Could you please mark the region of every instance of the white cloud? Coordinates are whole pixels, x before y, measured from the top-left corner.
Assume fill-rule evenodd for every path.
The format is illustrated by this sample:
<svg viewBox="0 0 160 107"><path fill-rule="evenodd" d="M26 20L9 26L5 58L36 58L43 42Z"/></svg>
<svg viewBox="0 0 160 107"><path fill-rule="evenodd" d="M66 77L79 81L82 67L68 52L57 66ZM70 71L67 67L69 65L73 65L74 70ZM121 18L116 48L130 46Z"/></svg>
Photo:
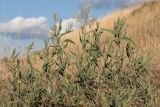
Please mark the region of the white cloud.
<svg viewBox="0 0 160 107"><path fill-rule="evenodd" d="M112 1L104 0L100 0L104 2L102 3L97 2L97 7L98 5L101 6L105 6L105 4L108 4L108 6L114 7L117 8L115 7L119 8L133 4L138 3L140 3L145 1L147 0L112 0L114 1L110 0ZM96 1L97 1L98 0L96 0Z"/></svg>
<svg viewBox="0 0 160 107"><path fill-rule="evenodd" d="M72 30L76 30L80 28L81 24L76 18L69 18L71 19L66 19L62 21L62 32L66 32L65 31L68 27L72 26Z"/></svg>
<svg viewBox="0 0 160 107"><path fill-rule="evenodd" d="M92 8L98 9L101 8L115 8L115 9L130 5L132 4L139 3L146 1L150 1L148 0L79 0L85 3L87 6L88 4L92 6Z"/></svg>
<svg viewBox="0 0 160 107"><path fill-rule="evenodd" d="M0 23L0 33L3 35L10 36L14 38L18 38L16 37L23 38L42 38L46 36L47 36L48 31L47 26L47 18L42 16L43 17L34 18L36 17L30 18L17 17L13 19L6 23Z"/></svg>

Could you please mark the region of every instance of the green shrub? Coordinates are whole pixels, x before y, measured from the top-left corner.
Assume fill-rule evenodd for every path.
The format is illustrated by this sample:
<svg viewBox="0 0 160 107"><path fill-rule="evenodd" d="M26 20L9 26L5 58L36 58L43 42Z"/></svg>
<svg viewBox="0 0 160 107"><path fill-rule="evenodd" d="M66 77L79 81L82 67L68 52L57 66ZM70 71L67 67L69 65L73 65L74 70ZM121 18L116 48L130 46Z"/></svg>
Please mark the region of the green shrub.
<svg viewBox="0 0 160 107"><path fill-rule="evenodd" d="M50 33L51 35L51 39L45 41L45 48L37 54L43 62L43 66L41 66L41 70L39 70L32 65L34 65L32 60L34 56L32 51L33 43L28 47L28 51L27 60L28 66L24 69L20 59L19 60L18 55L15 50L12 55L12 62L9 66L9 70L11 71L11 77L8 78L10 89L8 89L7 94L1 93L0 99L0 103L2 106L17 107L71 107L80 107L138 107L146 107L157 106L155 100L155 96L153 92L153 87L151 84L152 76L152 72L149 72L147 68L150 59L148 56L140 55L137 48L136 44L127 35L125 29L125 19L118 19L115 23L114 27L112 30L99 27L99 24L95 22L97 27L89 30L91 31L86 31L85 28L82 28L80 34L80 40L82 47L81 52L66 52L65 50L69 44L76 45L72 40L67 39L62 42L62 37L67 34L71 32L71 28L67 29L65 33L61 33L62 28L60 19L56 17L56 23L60 23L53 26ZM100 42L101 37L104 36L104 32L110 32L114 37L103 47ZM91 39L87 38L92 35ZM72 68L71 71L67 68Z"/></svg>

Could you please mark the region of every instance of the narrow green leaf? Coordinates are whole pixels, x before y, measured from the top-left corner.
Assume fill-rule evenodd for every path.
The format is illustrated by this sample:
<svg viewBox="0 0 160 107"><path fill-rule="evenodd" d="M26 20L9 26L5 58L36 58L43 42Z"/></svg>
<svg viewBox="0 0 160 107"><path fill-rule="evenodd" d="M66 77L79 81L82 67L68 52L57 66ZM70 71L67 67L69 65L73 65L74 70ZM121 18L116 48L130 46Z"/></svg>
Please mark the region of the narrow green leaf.
<svg viewBox="0 0 160 107"><path fill-rule="evenodd" d="M32 50L34 45L34 42L33 42L28 46L27 50L28 48L28 51Z"/></svg>
<svg viewBox="0 0 160 107"><path fill-rule="evenodd" d="M67 39L63 41L69 43L76 45L75 42L71 41L73 40Z"/></svg>
<svg viewBox="0 0 160 107"><path fill-rule="evenodd" d="M127 42L131 43L136 46L135 42L130 38L126 36L124 36L123 35L122 40L128 41Z"/></svg>
<svg viewBox="0 0 160 107"><path fill-rule="evenodd" d="M116 31L104 28L103 29L103 30L110 33L114 35L118 34L117 33Z"/></svg>

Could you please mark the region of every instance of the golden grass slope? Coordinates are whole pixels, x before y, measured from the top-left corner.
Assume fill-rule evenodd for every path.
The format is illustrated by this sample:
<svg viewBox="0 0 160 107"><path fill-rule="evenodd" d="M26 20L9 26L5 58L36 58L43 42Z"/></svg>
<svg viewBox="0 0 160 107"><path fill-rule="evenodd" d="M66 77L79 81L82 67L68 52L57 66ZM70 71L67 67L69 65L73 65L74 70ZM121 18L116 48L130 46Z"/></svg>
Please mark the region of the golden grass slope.
<svg viewBox="0 0 160 107"><path fill-rule="evenodd" d="M159 64L160 58L160 39L160 1L152 1L154 2L146 3L141 7L137 9L132 12L131 13L127 18L127 22L129 27L128 28L128 33L130 36L131 34L134 40L135 40L144 52L147 52L149 50L151 51L153 55L155 55L154 59L155 63ZM160 66L157 65L157 67L155 66L157 69L160 69Z"/></svg>
<svg viewBox="0 0 160 107"><path fill-rule="evenodd" d="M123 18L123 17L126 18L126 22L128 26L127 31L128 35L133 38L138 45L142 51L142 52L146 54L146 52L151 51L151 54L154 55L153 61L152 64L152 68L157 69L159 68L160 70L160 63L159 65L160 57L160 33L160 1L150 1L152 2L147 2L143 4L125 8L114 12L98 20L100 23L101 27L110 28L110 30L113 26L114 22L118 17ZM67 38L71 39L78 44L80 43L79 38L79 31L75 31L73 32L63 38ZM109 34L104 33L105 36L102 37L102 44L106 41L108 40ZM70 47L72 51L73 49L74 51L74 47ZM106 36L107 34L107 38Z"/></svg>

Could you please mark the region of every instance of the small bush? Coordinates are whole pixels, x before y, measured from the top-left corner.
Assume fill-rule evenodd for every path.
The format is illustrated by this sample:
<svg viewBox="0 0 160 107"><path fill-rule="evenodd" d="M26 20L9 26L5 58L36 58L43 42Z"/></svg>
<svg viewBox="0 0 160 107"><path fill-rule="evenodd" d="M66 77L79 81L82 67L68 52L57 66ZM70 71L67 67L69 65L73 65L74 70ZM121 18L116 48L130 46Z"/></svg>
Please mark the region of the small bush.
<svg viewBox="0 0 160 107"><path fill-rule="evenodd" d="M89 29L91 30L86 32L85 28L82 28L80 34L80 41L83 48L78 52L66 52L65 50L69 44L76 45L72 40L67 39L62 42L62 37L67 34L71 32L71 28L67 29L65 33L61 33L61 20L58 18L55 23L59 22L60 23L53 26L50 32L51 36L50 40L45 40L45 48L37 54L43 63L40 70L33 66L33 60L32 60L34 56L32 51L33 43L28 48L27 62L28 66L24 69L20 59L19 60L18 55L15 50L12 55L12 63L8 66L12 76L8 78L10 88L6 90L0 92L6 92L0 94L0 103L2 106L15 107L71 107L80 107L138 107L148 107L159 106L156 102L156 97L153 92L153 87L151 83L152 77L152 72L148 72L148 64L150 59L148 56L140 55L136 45L132 39L128 37L125 30L126 30L125 19L118 19L115 23L113 30L102 28L101 29L96 21L96 28ZM107 36L102 34L105 32L110 32L114 37L103 47L100 42L101 36ZM91 39L87 38L91 35Z"/></svg>

